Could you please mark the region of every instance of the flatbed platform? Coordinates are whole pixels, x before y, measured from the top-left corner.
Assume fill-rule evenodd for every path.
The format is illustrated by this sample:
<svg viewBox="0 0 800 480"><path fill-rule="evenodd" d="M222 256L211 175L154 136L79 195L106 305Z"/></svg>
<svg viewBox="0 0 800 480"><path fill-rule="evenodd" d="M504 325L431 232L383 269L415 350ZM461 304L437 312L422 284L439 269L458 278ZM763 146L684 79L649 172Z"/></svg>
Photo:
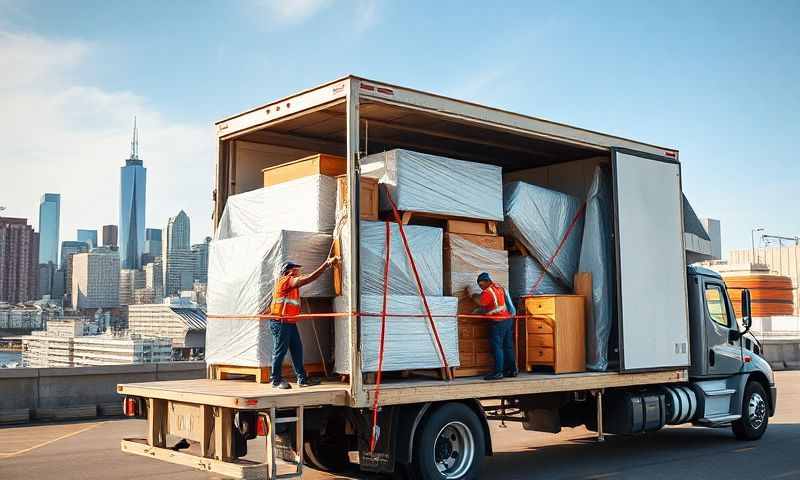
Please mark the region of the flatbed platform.
<svg viewBox="0 0 800 480"><path fill-rule="evenodd" d="M688 381L688 374L685 369L664 371L632 373L604 372L586 372L567 374L535 373L521 373L518 377L486 382L480 377L463 377L448 381L432 379L398 380L388 381L380 386L380 405L388 405L472 398L482 399L516 395L570 391L590 390L638 385L673 383ZM121 394L230 408L241 410L306 406L348 406L361 408L371 406L376 385L364 385L365 401L360 404L353 402L349 384L330 381L311 387L299 388L295 383L290 390L273 389L270 385L238 380L214 380L202 379L123 384L118 385L117 391Z"/></svg>

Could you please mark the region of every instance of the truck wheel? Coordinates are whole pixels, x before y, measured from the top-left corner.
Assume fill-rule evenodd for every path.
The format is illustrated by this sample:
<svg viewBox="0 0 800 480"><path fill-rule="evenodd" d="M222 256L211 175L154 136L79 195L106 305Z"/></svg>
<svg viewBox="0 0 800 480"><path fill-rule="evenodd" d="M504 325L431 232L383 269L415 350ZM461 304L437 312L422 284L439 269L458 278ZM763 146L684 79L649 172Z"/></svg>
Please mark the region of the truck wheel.
<svg viewBox="0 0 800 480"><path fill-rule="evenodd" d="M450 402L435 410L424 422L415 442L413 468L419 480L436 480L449 479L470 480L476 478L485 453L485 445L483 427L479 419L473 411L464 404Z"/></svg>
<svg viewBox="0 0 800 480"><path fill-rule="evenodd" d="M760 383L755 381L750 381L746 386L743 398L742 413L741 419L736 421L732 424L732 429L737 439L742 440L751 441L760 439L767 429L769 416L768 411L769 407L766 392Z"/></svg>

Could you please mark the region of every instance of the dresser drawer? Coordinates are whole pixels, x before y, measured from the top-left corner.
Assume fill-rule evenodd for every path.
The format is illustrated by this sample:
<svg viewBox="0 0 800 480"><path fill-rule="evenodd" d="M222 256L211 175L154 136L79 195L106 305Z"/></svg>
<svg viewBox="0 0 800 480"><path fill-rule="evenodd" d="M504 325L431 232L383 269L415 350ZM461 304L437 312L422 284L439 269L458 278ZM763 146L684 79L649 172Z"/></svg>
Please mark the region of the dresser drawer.
<svg viewBox="0 0 800 480"><path fill-rule="evenodd" d="M526 309L529 314L551 314L555 313L555 297L547 297L541 298L537 297L525 298L525 305Z"/></svg>
<svg viewBox="0 0 800 480"><path fill-rule="evenodd" d="M554 348L554 338L552 334L528 334L528 343L529 347L541 347Z"/></svg>
<svg viewBox="0 0 800 480"><path fill-rule="evenodd" d="M554 361L554 352L553 348L539 347L529 347L527 354L528 358L528 362L533 363L550 363Z"/></svg>
<svg viewBox="0 0 800 480"><path fill-rule="evenodd" d="M540 317L536 317L527 319L527 334L543 334L545 333L552 334L554 331L552 324L552 320L546 318Z"/></svg>

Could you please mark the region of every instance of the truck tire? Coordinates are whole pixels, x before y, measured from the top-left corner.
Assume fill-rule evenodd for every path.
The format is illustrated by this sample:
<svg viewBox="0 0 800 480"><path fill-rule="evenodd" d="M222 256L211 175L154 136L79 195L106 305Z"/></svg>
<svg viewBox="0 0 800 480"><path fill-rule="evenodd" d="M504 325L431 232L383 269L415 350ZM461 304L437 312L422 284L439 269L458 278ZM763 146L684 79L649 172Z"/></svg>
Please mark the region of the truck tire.
<svg viewBox="0 0 800 480"><path fill-rule="evenodd" d="M313 468L324 472L333 473L344 473L354 468L349 459L347 447L345 442L337 443L332 442L330 438L326 438L321 435L319 431L308 432L304 432L304 463Z"/></svg>
<svg viewBox="0 0 800 480"><path fill-rule="evenodd" d="M476 478L485 453L485 446L483 426L476 414L466 405L459 403L448 403L438 408L425 419L417 434L411 467L419 480L470 480Z"/></svg>
<svg viewBox="0 0 800 480"><path fill-rule="evenodd" d="M732 430L738 440L751 441L760 439L766 431L768 424L769 412L768 397L762 385L756 381L749 381L746 386L743 398L742 413L741 419L736 421L732 425Z"/></svg>

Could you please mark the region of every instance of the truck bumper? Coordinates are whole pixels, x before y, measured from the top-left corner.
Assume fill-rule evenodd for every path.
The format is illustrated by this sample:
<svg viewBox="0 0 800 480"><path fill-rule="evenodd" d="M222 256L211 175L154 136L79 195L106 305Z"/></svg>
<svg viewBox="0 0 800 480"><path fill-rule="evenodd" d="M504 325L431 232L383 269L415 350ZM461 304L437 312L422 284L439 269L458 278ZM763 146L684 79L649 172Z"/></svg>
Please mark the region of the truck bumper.
<svg viewBox="0 0 800 480"><path fill-rule="evenodd" d="M771 398L770 407L771 405L770 412L770 417L774 415L776 410L777 404L777 388L774 384L770 388L770 394Z"/></svg>

